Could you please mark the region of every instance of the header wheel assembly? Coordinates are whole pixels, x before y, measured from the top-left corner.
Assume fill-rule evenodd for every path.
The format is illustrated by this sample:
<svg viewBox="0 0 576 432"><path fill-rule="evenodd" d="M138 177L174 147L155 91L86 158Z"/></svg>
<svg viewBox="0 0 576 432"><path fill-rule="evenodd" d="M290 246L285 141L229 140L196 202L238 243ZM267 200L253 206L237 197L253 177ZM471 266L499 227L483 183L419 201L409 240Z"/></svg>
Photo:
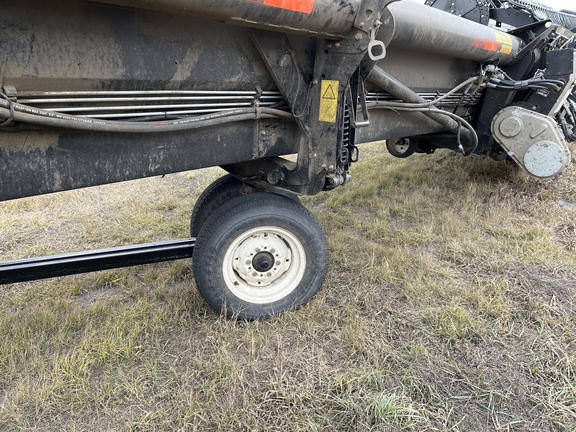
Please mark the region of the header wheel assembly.
<svg viewBox="0 0 576 432"><path fill-rule="evenodd" d="M234 198L220 207L209 218L199 232L193 256L193 269L198 291L213 309L227 316L250 320L267 317L288 310L295 309L309 301L321 287L327 271L329 254L326 236L317 219L298 201L283 196L266 193L255 193Z"/></svg>

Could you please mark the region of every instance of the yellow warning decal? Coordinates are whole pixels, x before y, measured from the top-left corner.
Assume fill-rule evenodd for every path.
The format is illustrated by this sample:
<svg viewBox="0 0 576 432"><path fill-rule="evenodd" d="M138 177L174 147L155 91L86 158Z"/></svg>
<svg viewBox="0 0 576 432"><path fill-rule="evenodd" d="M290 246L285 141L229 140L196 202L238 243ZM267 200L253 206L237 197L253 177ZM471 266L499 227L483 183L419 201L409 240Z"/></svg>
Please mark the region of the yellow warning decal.
<svg viewBox="0 0 576 432"><path fill-rule="evenodd" d="M513 45L513 40L511 36L509 35L500 33L496 33L496 40L501 43L504 44L509 45Z"/></svg>
<svg viewBox="0 0 576 432"><path fill-rule="evenodd" d="M497 42L501 44L500 52L507 55L512 53L513 47L513 40L511 36L506 34L498 33L495 34Z"/></svg>
<svg viewBox="0 0 576 432"><path fill-rule="evenodd" d="M338 96L339 86L339 81L329 80L322 80L321 85L320 102L319 117L319 121L331 123L336 123L337 117Z"/></svg>

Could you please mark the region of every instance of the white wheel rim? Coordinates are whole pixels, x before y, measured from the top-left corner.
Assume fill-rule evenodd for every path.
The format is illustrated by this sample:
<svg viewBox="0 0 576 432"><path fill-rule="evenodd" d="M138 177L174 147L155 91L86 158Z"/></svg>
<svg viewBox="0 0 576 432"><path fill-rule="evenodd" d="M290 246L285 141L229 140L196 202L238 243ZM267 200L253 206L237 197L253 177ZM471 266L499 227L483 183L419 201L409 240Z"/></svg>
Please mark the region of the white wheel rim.
<svg viewBox="0 0 576 432"><path fill-rule="evenodd" d="M303 278L306 267L306 254L302 243L291 233L285 229L269 226L252 229L243 233L233 241L226 251L223 262L223 276L228 289L237 297L249 303L261 304L272 303L284 298L294 291Z"/></svg>
<svg viewBox="0 0 576 432"><path fill-rule="evenodd" d="M409 147L409 143L405 140L395 140L393 144L392 145L393 148L397 154L403 154L407 152Z"/></svg>

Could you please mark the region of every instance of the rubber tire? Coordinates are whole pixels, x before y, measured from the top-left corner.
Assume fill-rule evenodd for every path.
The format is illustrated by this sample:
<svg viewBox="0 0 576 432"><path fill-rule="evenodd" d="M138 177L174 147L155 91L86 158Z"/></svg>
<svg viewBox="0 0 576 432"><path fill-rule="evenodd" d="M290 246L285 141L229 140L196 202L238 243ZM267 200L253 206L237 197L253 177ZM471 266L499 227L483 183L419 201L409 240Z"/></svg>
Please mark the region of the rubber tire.
<svg viewBox="0 0 576 432"><path fill-rule="evenodd" d="M250 320L266 318L288 310L293 310L308 302L320 289L327 273L329 257L328 245L325 233L316 218L298 201L276 194L257 193L241 196L228 202L215 211L200 231L195 245L193 261L193 269L198 291L205 300L215 311L228 317ZM300 281L294 289L283 297L268 303L246 301L233 293L225 281L223 265L226 254L235 241L253 229L263 229L263 227L284 230L296 238L305 252L305 267ZM241 280L241 276L234 270L236 279ZM288 245L287 240L282 241Z"/></svg>
<svg viewBox="0 0 576 432"><path fill-rule="evenodd" d="M403 139L409 142L402 147L400 147L394 144L399 139L390 139L386 141L386 147L389 153L393 156L399 158L406 158L414 154L418 148L419 143L415 140Z"/></svg>
<svg viewBox="0 0 576 432"><path fill-rule="evenodd" d="M241 190L244 184L243 182L239 180L230 173L219 178L212 183L201 193L194 206L190 220L190 237L197 237L203 225L214 212L224 204L229 201L242 195ZM283 193L281 191L277 193L299 202L299 198L294 194L287 192Z"/></svg>
<svg viewBox="0 0 576 432"><path fill-rule="evenodd" d="M190 233L191 237L197 237L203 225L214 212L224 204L230 200L235 198L241 196L240 191L243 185L243 183L231 174L227 174L217 179L206 188L199 197L196 202L190 218Z"/></svg>

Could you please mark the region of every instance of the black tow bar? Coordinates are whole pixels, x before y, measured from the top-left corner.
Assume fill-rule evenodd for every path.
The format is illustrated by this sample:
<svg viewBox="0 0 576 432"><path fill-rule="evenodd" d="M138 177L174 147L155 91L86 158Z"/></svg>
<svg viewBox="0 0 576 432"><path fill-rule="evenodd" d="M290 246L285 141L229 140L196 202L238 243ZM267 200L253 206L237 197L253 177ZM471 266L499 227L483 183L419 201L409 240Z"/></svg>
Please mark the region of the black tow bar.
<svg viewBox="0 0 576 432"><path fill-rule="evenodd" d="M0 284L6 284L55 277L89 272L110 269L188 258L192 256L196 238L174 240L126 246L41 257L10 261L0 262Z"/></svg>

